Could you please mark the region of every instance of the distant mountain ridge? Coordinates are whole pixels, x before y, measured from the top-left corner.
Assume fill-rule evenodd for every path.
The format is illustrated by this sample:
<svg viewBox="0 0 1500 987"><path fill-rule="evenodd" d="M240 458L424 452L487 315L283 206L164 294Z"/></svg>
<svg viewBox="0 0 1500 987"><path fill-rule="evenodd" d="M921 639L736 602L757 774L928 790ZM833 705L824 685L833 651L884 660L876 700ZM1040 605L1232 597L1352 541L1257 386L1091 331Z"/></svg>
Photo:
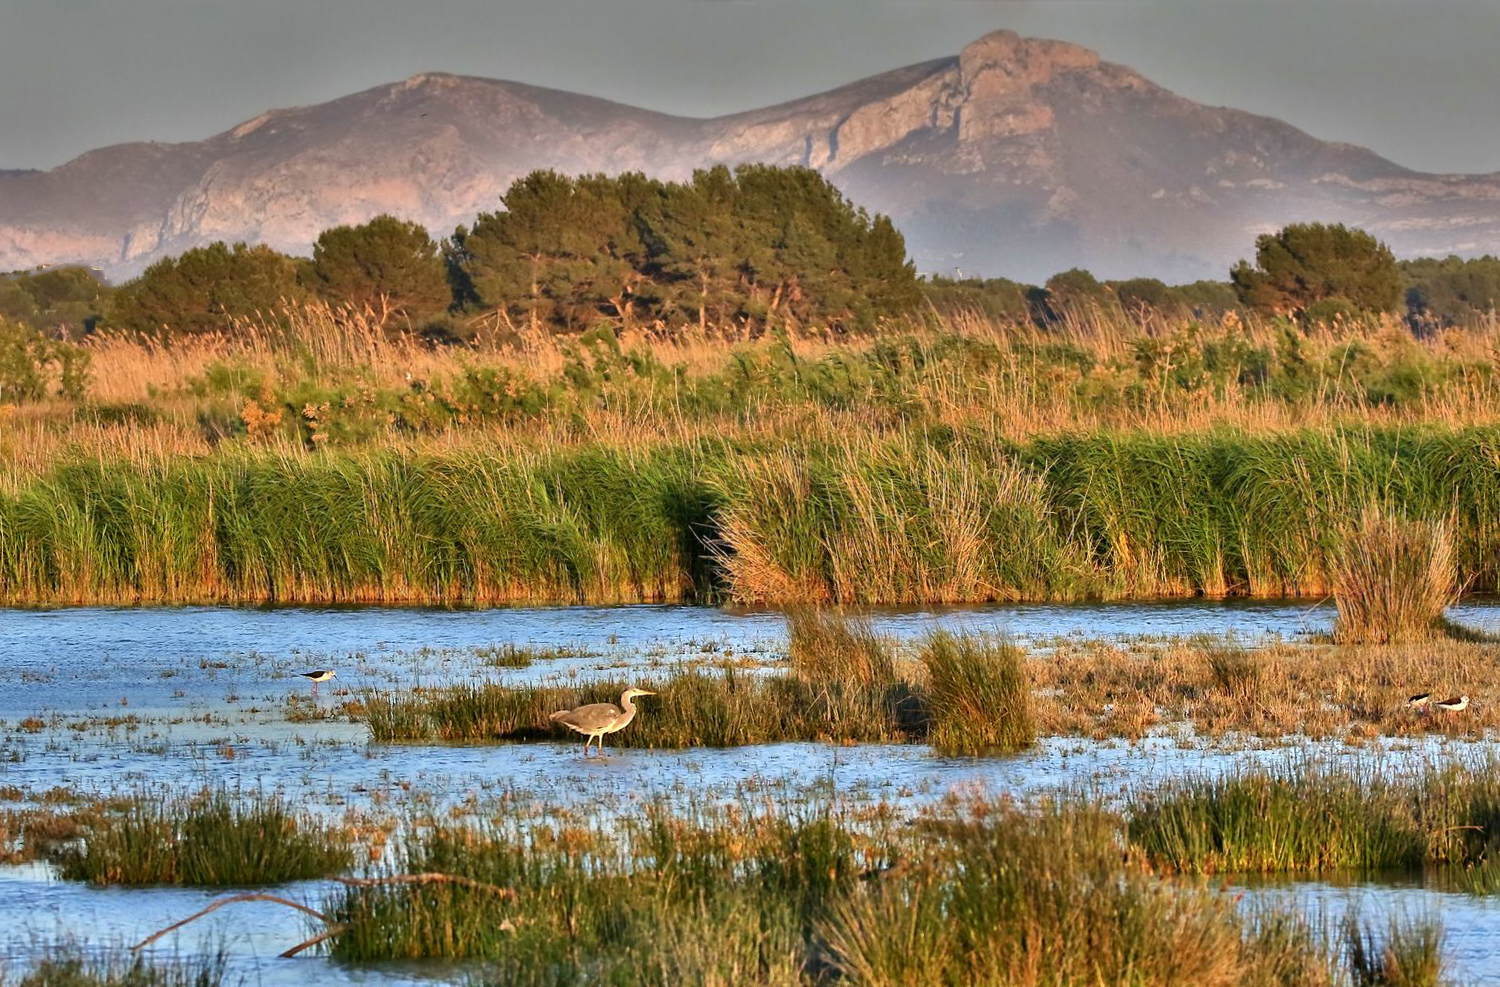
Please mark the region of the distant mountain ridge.
<svg viewBox="0 0 1500 987"><path fill-rule="evenodd" d="M1230 262L1250 254L1255 235L1297 220L1341 221L1373 231L1400 255L1500 252L1500 174L1475 176L1414 173L1360 147L1318 140L1278 120L1186 100L1081 46L998 32L983 37L955 56L898 69L793 102L712 119L689 119L520 83L429 73L313 106L270 111L201 142L125 144L92 151L49 171L0 171L0 271L68 261L99 267L119 279L164 256L216 240L258 242L305 255L321 229L390 212L445 235L481 211L493 211L512 180L539 167L574 173L636 170L675 180L709 164L753 161L816 166L861 206L893 216L921 270L1039 280L1058 270L1081 265L1102 276L1154 275L1171 281L1223 276Z"/></svg>

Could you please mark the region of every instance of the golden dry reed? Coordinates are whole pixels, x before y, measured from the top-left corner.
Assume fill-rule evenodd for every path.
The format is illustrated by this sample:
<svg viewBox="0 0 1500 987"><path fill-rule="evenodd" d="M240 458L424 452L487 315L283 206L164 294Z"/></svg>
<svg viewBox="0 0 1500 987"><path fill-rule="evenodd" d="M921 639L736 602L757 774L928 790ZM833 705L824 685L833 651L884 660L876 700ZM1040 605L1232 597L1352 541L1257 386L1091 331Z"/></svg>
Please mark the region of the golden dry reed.
<svg viewBox="0 0 1500 987"><path fill-rule="evenodd" d="M901 325L852 339L813 332L746 337L744 328L557 337L495 332L478 322L470 344L440 348L382 327L378 314L311 305L213 336L165 342L106 335L87 341L95 373L87 397L0 408L0 601L19 603L239 601L428 603L701 600L856 604L1209 595L1330 595L1348 552L1340 537L1368 503L1447 526L1457 581L1493 589L1500 566L1499 381L1489 354L1500 334L1487 330L1415 339L1399 324L1302 329L1230 317L1212 325L1091 321L1048 332L960 317Z"/></svg>

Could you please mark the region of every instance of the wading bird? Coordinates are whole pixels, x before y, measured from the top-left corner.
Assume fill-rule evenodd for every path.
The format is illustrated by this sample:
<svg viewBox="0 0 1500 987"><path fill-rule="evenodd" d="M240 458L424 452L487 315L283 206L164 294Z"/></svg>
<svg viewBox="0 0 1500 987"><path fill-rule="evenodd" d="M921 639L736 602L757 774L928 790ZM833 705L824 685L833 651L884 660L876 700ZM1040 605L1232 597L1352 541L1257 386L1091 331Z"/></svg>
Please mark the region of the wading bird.
<svg viewBox="0 0 1500 987"><path fill-rule="evenodd" d="M1435 705L1442 709L1452 712L1459 712L1464 711L1468 706L1470 698L1466 695L1442 701L1436 702Z"/></svg>
<svg viewBox="0 0 1500 987"><path fill-rule="evenodd" d="M583 752L586 757L590 743L597 741L599 750L602 755L602 739L604 735L621 730L635 718L636 708L632 701L633 697L655 695L653 691L632 687L623 691L619 706L612 703L600 703L584 705L573 709L554 712L548 717L551 721L563 724L578 733L587 735Z"/></svg>
<svg viewBox="0 0 1500 987"><path fill-rule="evenodd" d="M1410 697L1406 704L1407 708L1418 709L1427 706L1431 700L1431 693L1422 693Z"/></svg>
<svg viewBox="0 0 1500 987"><path fill-rule="evenodd" d="M329 669L318 669L299 673L299 674L308 679L313 683L313 694L315 697L318 693L318 684L322 682L327 681L336 676L336 671Z"/></svg>

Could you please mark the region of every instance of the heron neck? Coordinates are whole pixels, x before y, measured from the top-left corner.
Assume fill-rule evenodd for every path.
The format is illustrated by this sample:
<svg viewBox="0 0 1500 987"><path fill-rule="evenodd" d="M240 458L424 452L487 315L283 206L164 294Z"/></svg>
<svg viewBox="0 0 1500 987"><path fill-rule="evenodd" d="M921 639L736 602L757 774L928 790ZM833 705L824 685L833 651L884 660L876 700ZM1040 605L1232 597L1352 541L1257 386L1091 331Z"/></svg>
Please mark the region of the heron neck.
<svg viewBox="0 0 1500 987"><path fill-rule="evenodd" d="M626 693L622 694L620 705L623 711L628 716L633 717L636 709L631 697Z"/></svg>

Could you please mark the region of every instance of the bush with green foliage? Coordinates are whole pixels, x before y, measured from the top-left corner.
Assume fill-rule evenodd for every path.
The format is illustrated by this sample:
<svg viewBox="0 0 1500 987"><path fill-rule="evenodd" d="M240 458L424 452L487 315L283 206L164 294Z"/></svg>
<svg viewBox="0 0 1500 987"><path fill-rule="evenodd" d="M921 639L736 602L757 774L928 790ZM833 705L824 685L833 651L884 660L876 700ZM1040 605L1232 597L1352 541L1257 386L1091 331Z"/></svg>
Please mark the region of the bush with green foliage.
<svg viewBox="0 0 1500 987"><path fill-rule="evenodd" d="M44 336L34 329L0 319L0 402L11 403L35 402L53 394L74 400L81 400L87 390L91 358L87 351L77 346Z"/></svg>
<svg viewBox="0 0 1500 987"><path fill-rule="evenodd" d="M83 267L57 267L28 273L0 276L0 318L8 319L37 330L74 331L92 329L107 305L113 290L96 278L94 273Z"/></svg>
<svg viewBox="0 0 1500 987"><path fill-rule="evenodd" d="M1405 296L1410 324L1419 332L1493 321L1497 304L1500 300L1500 259L1489 255L1467 260L1451 255L1445 259L1426 258L1400 262L1400 267L1407 284Z"/></svg>

